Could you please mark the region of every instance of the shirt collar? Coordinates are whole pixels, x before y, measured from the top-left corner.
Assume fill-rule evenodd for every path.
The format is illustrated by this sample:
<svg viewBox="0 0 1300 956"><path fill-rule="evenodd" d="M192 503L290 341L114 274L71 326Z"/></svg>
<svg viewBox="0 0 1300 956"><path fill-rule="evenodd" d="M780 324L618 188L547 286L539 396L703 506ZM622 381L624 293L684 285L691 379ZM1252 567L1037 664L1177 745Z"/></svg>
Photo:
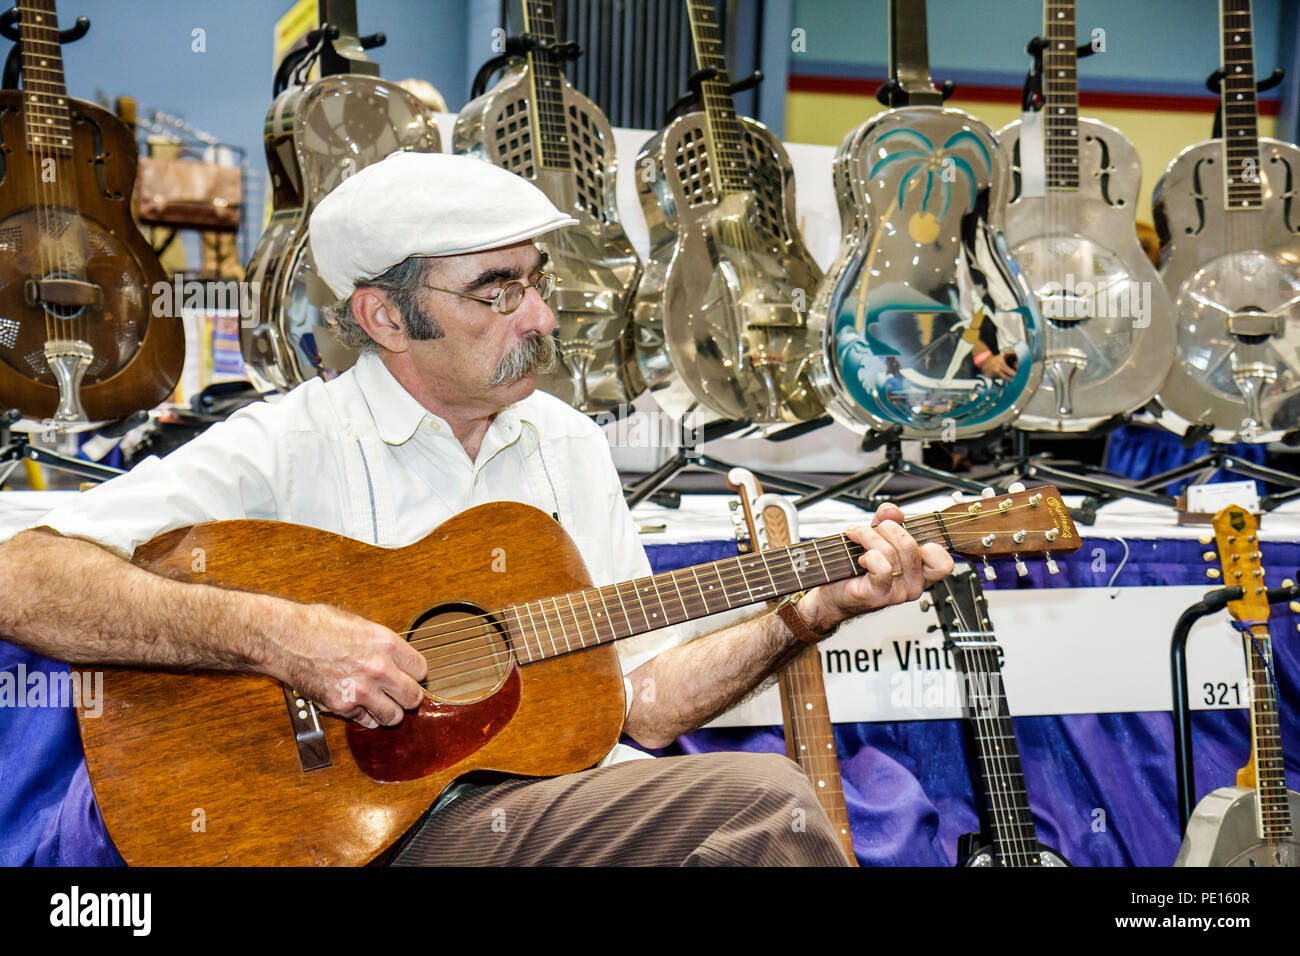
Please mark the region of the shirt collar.
<svg viewBox="0 0 1300 956"><path fill-rule="evenodd" d="M375 352L366 349L359 357L354 366L356 380L366 401L380 437L387 444L400 445L410 440L426 419L438 423L443 429L440 434L454 438L448 423L425 408L398 382ZM498 433L504 444L510 444L520 433L522 424L526 422L536 431L531 396L505 408L494 419L488 431Z"/></svg>

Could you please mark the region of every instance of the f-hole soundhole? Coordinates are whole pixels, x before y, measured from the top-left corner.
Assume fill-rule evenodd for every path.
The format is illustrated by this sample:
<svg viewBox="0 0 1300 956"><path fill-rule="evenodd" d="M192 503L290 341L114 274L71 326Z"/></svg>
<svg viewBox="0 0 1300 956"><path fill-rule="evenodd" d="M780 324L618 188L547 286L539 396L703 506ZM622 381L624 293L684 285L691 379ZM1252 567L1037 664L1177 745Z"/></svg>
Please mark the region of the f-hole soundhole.
<svg viewBox="0 0 1300 956"><path fill-rule="evenodd" d="M514 664L514 655L505 629L501 623L478 606L466 603L442 604L425 612L414 620L409 629L408 642L424 656L429 670L423 685L429 694L441 700L458 703L473 702L487 697L501 686Z"/></svg>

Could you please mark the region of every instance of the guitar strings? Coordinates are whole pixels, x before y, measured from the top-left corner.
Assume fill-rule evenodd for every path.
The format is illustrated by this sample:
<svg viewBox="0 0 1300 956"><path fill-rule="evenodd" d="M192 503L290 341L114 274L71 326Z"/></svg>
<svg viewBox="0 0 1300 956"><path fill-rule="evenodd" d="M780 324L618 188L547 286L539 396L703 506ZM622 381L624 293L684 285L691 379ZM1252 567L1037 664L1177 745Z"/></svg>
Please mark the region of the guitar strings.
<svg viewBox="0 0 1300 956"><path fill-rule="evenodd" d="M1014 730L1003 723L1010 724L1009 718L999 712L985 715L983 706L967 706L968 712L974 712L972 719L986 746L982 753L991 784L986 793L997 830L995 834L995 852L1023 865L1030 865L1037 846L1036 832L1031 845L1024 832L1025 822L1011 801L1011 795L1016 789L1016 772L1005 742L1008 737L1002 730L1011 730L1010 739L1014 739ZM972 571L967 581L971 594L971 611L978 616L973 623L967 620L961 604L953 598L948 599L966 635L979 635L991 638L979 648L956 648L958 653L971 658L985 684L986 697L977 697L977 703L983 699L993 704L992 680L1001 680L1001 669L996 660L996 644L992 634L979 618L979 604L977 599L980 589ZM970 668L963 668L969 693ZM993 740L996 754L989 754L987 745Z"/></svg>
<svg viewBox="0 0 1300 956"><path fill-rule="evenodd" d="M748 570L744 566L744 558L757 558L767 567L765 555L761 557L757 554L743 555L711 563L715 569L715 576L720 584L727 585L746 580L755 572L752 559ZM850 549L862 547L841 534L810 540L784 549L788 557L797 548L812 545L814 556L820 561L824 555L844 549L847 553L851 553ZM450 625L427 625L404 632L400 632L398 636L407 636L428 630L438 630L436 636L444 636L457 632L453 630L442 630ZM940 543L943 534L924 530L917 531L905 521L904 526L915 534L920 534L925 540L918 539L918 544L931 543ZM581 594L591 591L603 591L607 587L614 587L618 598L624 597L623 589L630 585L636 585L635 580L598 588L593 588L571 593ZM949 531L948 539L968 539L980 536L980 532ZM956 516L948 523L949 527L980 519L980 515ZM469 620L486 621L493 617L493 612L459 618L456 624ZM531 603L540 604L547 600L557 601L559 597L567 597L566 593L539 599L532 602L524 602L525 606ZM673 579L674 586L676 586L675 575L690 568L662 572ZM717 566L725 562L734 567L727 569L725 574L718 571ZM658 586L654 580L660 575L652 575L649 579L658 596ZM476 630L476 627L467 627L459 630ZM929 516L921 516L922 520ZM510 605L515 608L520 605ZM1032 507L1027 505L1019 507ZM1012 508L1006 511L1016 510Z"/></svg>
<svg viewBox="0 0 1300 956"><path fill-rule="evenodd" d="M455 645L468 643L479 646L488 634L484 632L489 628L496 629L496 614L482 614L457 619L449 624L429 625L406 633L411 634L421 631L435 631L435 635L410 642L414 648L417 644L428 644L442 638L451 637L459 633L472 632L473 636L457 640L438 643L427 650L436 652L431 655L426 650L421 652L430 668L425 680L430 681L432 673L442 671L451 671L457 676L496 667L517 657L515 649L510 646L481 655L457 660L450 663L438 663L452 657L460 657L463 652L455 650ZM524 650L529 653L530 661L534 659L531 650L528 646L520 608L527 608L530 618L529 622L543 658L556 656L573 650L565 627L563 610L558 604L559 597L565 597L570 603L570 618L576 627L580 644L579 649L589 646L585 640L577 606L570 595L557 595L550 599L555 605L556 622L561 630L561 637L566 645L565 651L561 652L542 603L545 599L520 605L511 605L506 608L499 609L498 614L512 609L515 611L519 637L524 640ZM823 553L833 553L838 559L841 548L851 554L849 540L841 535L809 542L803 542L802 546L812 545L815 557L820 561ZM615 587L620 606L629 625L633 629L624 637L656 629L674 622L666 621L662 624L639 631L632 625L622 589L627 584L635 584L635 582L626 582ZM546 629L545 639L550 640L553 654L546 654L543 644L543 636L534 617L529 603L538 605L542 615L542 624ZM582 597L593 626L596 632L597 644L608 643L600 639L599 627L596 623L590 604L586 600L584 592L573 592ZM650 618L638 593L634 592L634 596L640 606L643 620L649 625ZM615 629L613 618L609 617L608 603L604 601L604 596L600 595L612 633ZM741 567L737 573L726 575L731 580L748 577L748 573ZM848 577L864 573L855 562L844 577ZM661 607L666 609L657 584L652 578L651 583L654 588ZM774 597L777 595L766 595L755 598L751 589L750 597L755 599L750 603L757 603ZM770 566L768 572L773 588L778 591L783 590L776 585ZM484 661L489 662L477 668L466 670L466 665L479 663ZM678 588L675 578L678 571L668 573L672 581L674 588ZM791 592L799 589L800 584L796 573L795 586L788 588ZM480 622L461 627L467 620ZM793 573L778 568L776 573L781 574ZM512 629L503 621L508 636ZM723 575L718 574L719 581L723 581ZM787 553L793 550L794 546L786 549ZM741 606L728 603L730 607ZM611 639L619 639L617 635ZM598 591L603 589L589 589Z"/></svg>
<svg viewBox="0 0 1300 956"><path fill-rule="evenodd" d="M796 548L812 546L814 555L820 562L825 554L837 553L842 549L851 554L851 548L862 548L844 535L840 534L812 540L784 548L788 557ZM469 630L479 631L478 625L455 627L469 621L487 622L496 616L494 612L479 614L457 619L452 625L441 624L427 625L403 632L399 632L399 636L408 636L427 631L435 631L430 639ZM718 582L724 586L741 581L747 581L754 572L752 559L750 569L745 569L743 559L747 557L753 558L759 556L755 554L722 559L734 567L726 569L726 573L719 573L717 566L723 562L712 562ZM920 516L915 523L904 522L904 527L915 535L919 533L925 540L918 539L918 544L929 543L940 543L943 539L942 532L934 532L927 529L919 530L912 525L923 523L933 515ZM600 588L593 588L571 593L582 594L588 591L604 591L606 587L615 587L615 595L622 602L625 587L635 585L635 581L618 583ZM972 514L955 516L942 524L952 528L961 524L979 520L984 516ZM981 536L981 531L965 532L957 530L949 530L947 537L951 540L976 538ZM542 603L547 600L558 601L558 597L568 597L562 594L510 606L516 607ZM1002 514L1032 506L1021 504L997 513ZM675 575L690 568L663 573L668 575L676 586ZM658 587L654 579L660 575L652 575L649 579L658 597ZM766 556L758 558L766 566ZM497 611L503 611L508 608L502 608ZM637 596L634 589L633 595Z"/></svg>

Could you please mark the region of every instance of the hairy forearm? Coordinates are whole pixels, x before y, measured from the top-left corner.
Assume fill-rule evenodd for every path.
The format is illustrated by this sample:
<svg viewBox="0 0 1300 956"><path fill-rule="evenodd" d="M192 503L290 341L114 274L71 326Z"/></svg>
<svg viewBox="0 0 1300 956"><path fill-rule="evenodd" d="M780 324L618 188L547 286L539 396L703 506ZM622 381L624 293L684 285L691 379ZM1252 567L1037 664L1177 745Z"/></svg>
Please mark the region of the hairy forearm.
<svg viewBox="0 0 1300 956"><path fill-rule="evenodd" d="M170 580L143 570L96 545L43 530L31 530L0 545L0 577L9 589L9 597L0 607L0 636L45 656L75 664L132 665L252 670L261 664L262 626L277 614L275 598Z"/></svg>
<svg viewBox="0 0 1300 956"><path fill-rule="evenodd" d="M633 703L623 730L644 747L662 747L735 705L777 669L790 661L802 648L779 618L767 610L755 617L711 633L689 643L665 651L628 675L633 689Z"/></svg>

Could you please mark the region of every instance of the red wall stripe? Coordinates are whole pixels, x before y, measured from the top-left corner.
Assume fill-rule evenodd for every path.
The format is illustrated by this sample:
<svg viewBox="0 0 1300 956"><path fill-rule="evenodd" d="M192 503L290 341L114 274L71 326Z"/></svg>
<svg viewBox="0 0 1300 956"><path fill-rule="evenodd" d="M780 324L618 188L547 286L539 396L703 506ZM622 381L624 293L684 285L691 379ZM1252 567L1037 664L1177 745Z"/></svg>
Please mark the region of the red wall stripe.
<svg viewBox="0 0 1300 956"><path fill-rule="evenodd" d="M1219 105L1219 98L1209 95L1178 95L1080 91L1080 107L1143 110L1158 112L1187 112L1211 114ZM880 80L830 76L792 75L788 77L787 89L792 92L825 93L873 97L882 84ZM1022 90L1014 87L968 84L958 84L954 98L965 101L1017 104L1021 102ZM1276 99L1262 99L1258 101L1260 115L1273 116L1278 115L1280 102Z"/></svg>

